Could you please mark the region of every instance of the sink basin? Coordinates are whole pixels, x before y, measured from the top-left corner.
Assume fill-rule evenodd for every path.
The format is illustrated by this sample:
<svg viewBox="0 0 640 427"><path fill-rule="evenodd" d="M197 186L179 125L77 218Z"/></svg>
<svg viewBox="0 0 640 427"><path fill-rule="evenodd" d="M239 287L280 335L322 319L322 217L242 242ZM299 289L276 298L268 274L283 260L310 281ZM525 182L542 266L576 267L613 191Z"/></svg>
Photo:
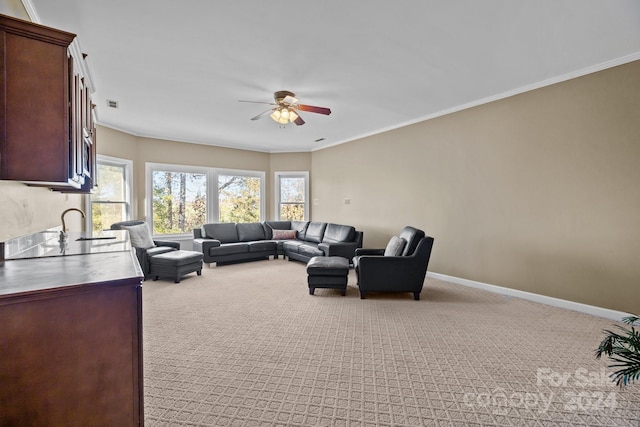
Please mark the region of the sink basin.
<svg viewBox="0 0 640 427"><path fill-rule="evenodd" d="M105 240L114 239L117 237L113 236L107 236L103 237L82 237L75 240L78 241L84 241L101 240Z"/></svg>

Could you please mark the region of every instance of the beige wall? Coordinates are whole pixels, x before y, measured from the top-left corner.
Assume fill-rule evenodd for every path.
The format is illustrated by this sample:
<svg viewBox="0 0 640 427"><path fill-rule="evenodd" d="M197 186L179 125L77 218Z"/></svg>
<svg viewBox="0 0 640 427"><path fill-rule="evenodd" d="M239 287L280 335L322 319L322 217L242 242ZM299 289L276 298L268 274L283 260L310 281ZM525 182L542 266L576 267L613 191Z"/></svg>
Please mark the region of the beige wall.
<svg viewBox="0 0 640 427"><path fill-rule="evenodd" d="M66 195L43 188L29 187L18 182L6 181L0 181L0 238L0 242L13 238L33 233L61 225L60 215L66 209L71 207L82 208L84 199L79 195ZM20 0L0 0L0 13L23 19L30 20ZM70 230L82 230L84 223L79 215L70 215L65 218Z"/></svg>
<svg viewBox="0 0 640 427"><path fill-rule="evenodd" d="M613 309L637 313L640 296L640 190L640 61L449 115L312 153L312 193L319 201L312 218L352 224L363 230L366 247L381 247L406 224L422 228L436 239L429 271ZM351 198L351 205L344 204L344 198Z"/></svg>

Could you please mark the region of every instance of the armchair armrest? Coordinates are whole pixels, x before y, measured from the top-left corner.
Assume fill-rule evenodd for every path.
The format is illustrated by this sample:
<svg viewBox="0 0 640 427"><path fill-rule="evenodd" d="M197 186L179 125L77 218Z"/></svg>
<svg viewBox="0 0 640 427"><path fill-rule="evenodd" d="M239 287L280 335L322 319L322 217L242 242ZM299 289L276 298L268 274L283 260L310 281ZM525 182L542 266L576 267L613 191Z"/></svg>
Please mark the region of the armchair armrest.
<svg viewBox="0 0 640 427"><path fill-rule="evenodd" d="M174 248L179 250L180 248L180 243L175 241L153 240L157 247L158 246L166 246Z"/></svg>
<svg viewBox="0 0 640 427"><path fill-rule="evenodd" d="M355 252L355 256L371 255L375 255L382 256L384 253L385 249L373 249L358 248Z"/></svg>
<svg viewBox="0 0 640 427"><path fill-rule="evenodd" d="M144 274L145 278L146 278L149 269L148 264L146 249L141 248L137 247L134 247L135 254L137 259Z"/></svg>
<svg viewBox="0 0 640 427"><path fill-rule="evenodd" d="M412 256L373 256L365 255L358 258L358 277L359 287L364 291L388 291L419 292L422 288L427 267L425 262Z"/></svg>

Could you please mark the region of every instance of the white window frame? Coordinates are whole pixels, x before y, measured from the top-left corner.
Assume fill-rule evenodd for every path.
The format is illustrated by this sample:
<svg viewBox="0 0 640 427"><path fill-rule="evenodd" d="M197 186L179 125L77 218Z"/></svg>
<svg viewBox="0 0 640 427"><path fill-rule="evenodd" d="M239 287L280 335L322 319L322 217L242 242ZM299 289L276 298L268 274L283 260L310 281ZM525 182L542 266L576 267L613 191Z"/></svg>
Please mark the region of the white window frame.
<svg viewBox="0 0 640 427"><path fill-rule="evenodd" d="M219 217L218 188L218 175L239 175L256 177L260 178L260 221L264 221L265 216L266 182L266 174L262 171L258 171L204 167L185 165L168 164L147 162L145 165L145 189L146 193L145 204L146 217L150 227L153 231L153 188L152 175L154 171L166 171L186 173L198 173L207 175L207 223L217 222ZM181 233L179 234L163 234L162 237L170 237L177 238L192 237L192 233Z"/></svg>
<svg viewBox="0 0 640 427"><path fill-rule="evenodd" d="M213 180L215 184L215 188L212 189L215 194L215 203L212 207L212 215L213 217L211 222L216 222L219 218L218 187L218 181L219 175L223 175L227 176L232 175L256 177L260 178L260 221L265 221L266 203L266 173L263 171L242 170L230 169L212 168Z"/></svg>
<svg viewBox="0 0 640 427"><path fill-rule="evenodd" d="M280 183L280 177L291 177L304 178L305 180L304 221L309 221L309 171L278 171L274 173L274 179L275 203L274 210L275 208L274 216L277 220L281 220L280 215L281 210L280 207L281 202Z"/></svg>
<svg viewBox="0 0 640 427"><path fill-rule="evenodd" d="M124 171L125 197L124 196L125 208L125 220L132 220L133 202L133 162L132 160L98 154L96 157L96 163L123 167ZM91 194L87 194L85 201L86 206L85 225L86 230L93 230L92 217L92 206ZM96 169L95 174L99 173Z"/></svg>

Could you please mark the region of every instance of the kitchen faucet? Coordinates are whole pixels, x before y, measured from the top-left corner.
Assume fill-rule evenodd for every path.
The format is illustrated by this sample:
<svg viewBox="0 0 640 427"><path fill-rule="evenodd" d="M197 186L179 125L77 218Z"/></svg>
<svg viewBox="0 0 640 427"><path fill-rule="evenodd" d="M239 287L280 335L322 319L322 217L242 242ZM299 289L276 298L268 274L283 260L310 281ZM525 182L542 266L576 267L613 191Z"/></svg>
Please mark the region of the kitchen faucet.
<svg viewBox="0 0 640 427"><path fill-rule="evenodd" d="M81 214L82 218L85 218L85 214L81 209L75 208L69 208L64 211L61 215L62 229L61 233L61 238L63 237L62 236L66 236L66 234L67 228L66 230L65 216L68 212L73 211L77 211Z"/></svg>

